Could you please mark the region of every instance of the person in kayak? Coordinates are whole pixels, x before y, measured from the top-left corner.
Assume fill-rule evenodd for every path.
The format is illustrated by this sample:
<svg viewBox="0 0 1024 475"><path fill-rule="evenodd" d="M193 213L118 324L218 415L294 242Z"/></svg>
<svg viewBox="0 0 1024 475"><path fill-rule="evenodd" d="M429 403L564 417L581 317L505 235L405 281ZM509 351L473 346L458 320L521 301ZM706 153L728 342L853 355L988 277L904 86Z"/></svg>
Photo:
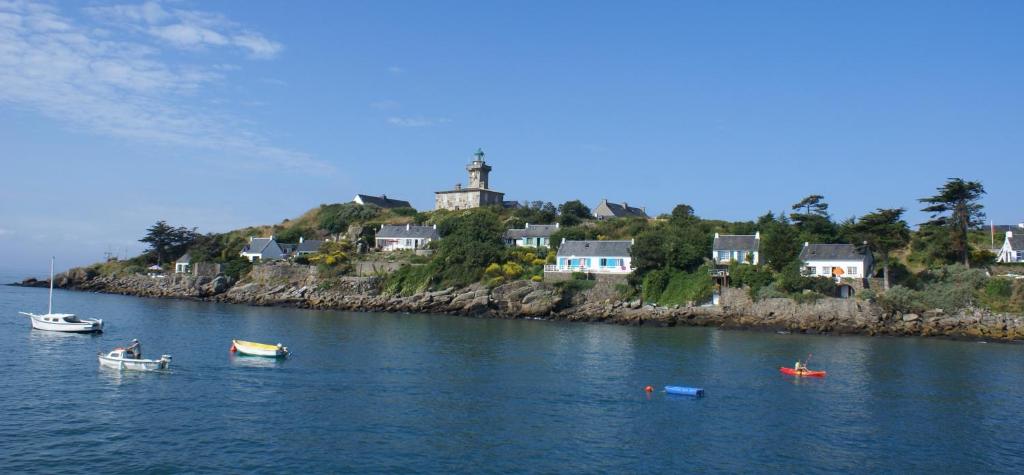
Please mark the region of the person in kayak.
<svg viewBox="0 0 1024 475"><path fill-rule="evenodd" d="M795 363L794 368L794 370L799 373L802 373L808 370L807 369L799 360Z"/></svg>

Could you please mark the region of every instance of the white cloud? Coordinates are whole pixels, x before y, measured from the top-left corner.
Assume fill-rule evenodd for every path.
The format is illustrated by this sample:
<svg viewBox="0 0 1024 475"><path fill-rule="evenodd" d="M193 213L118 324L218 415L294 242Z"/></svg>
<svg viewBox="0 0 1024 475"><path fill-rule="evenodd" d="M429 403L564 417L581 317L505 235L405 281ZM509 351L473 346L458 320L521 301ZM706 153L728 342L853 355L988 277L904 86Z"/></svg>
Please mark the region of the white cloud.
<svg viewBox="0 0 1024 475"><path fill-rule="evenodd" d="M388 117L387 122L393 125L403 127L427 127L449 123L452 121L446 118L434 118L418 116L416 117Z"/></svg>
<svg viewBox="0 0 1024 475"><path fill-rule="evenodd" d="M165 9L159 2L149 1L143 4L131 5L117 5L89 7L85 9L93 18L110 25L148 34L174 47L185 49L196 49L206 47L234 46L248 52L251 58L266 59L274 57L284 49L280 43L270 40L258 33L243 28L219 14L195 10L175 9Z"/></svg>
<svg viewBox="0 0 1024 475"><path fill-rule="evenodd" d="M272 166L327 171L332 167L305 154L273 146L265 138L240 126L244 121L231 115L190 104L186 99L213 83L223 81L229 68L218 65L210 67L175 64L161 58L157 49L145 44L105 35L62 16L56 7L27 1L4 2L0 0L0 103L26 108L79 129L109 136L201 148L259 158ZM168 13L157 4L146 4L135 8L122 7L116 12L126 18L162 19ZM203 36L203 42L213 41Z"/></svg>

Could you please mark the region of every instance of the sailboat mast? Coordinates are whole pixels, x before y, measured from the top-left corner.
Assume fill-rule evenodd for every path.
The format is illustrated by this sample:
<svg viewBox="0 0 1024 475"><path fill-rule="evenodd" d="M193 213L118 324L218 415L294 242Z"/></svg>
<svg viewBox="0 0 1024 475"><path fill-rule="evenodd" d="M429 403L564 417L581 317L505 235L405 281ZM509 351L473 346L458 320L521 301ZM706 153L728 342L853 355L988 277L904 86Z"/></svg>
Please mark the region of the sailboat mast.
<svg viewBox="0 0 1024 475"><path fill-rule="evenodd" d="M54 258L51 256L50 277L49 301L48 304L48 314L52 314L52 306L53 284L53 274Z"/></svg>

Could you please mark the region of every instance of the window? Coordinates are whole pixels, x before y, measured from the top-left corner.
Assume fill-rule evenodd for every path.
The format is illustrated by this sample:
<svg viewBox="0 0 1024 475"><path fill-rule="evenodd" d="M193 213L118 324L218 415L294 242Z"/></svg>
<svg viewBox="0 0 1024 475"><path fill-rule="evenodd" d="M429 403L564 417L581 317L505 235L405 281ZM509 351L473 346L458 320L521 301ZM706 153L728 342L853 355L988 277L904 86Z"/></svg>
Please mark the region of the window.
<svg viewBox="0 0 1024 475"><path fill-rule="evenodd" d="M812 266L808 266L804 268L804 275L813 275L815 272L815 268Z"/></svg>
<svg viewBox="0 0 1024 475"><path fill-rule="evenodd" d="M858 267L854 266L852 267L848 267L847 270L847 275L854 276L854 275L858 275Z"/></svg>
<svg viewBox="0 0 1024 475"><path fill-rule="evenodd" d="M718 251L718 260L721 262L726 262L730 260L730 255L731 255L730 251Z"/></svg>
<svg viewBox="0 0 1024 475"><path fill-rule="evenodd" d="M616 267L620 265L621 259L609 258L601 258L600 261L600 267Z"/></svg>
<svg viewBox="0 0 1024 475"><path fill-rule="evenodd" d="M821 267L821 275L829 275L829 277L832 273L832 267L830 266L825 266Z"/></svg>
<svg viewBox="0 0 1024 475"><path fill-rule="evenodd" d="M1021 261L1024 260L1024 251L1016 251L1016 259L1017 261Z"/></svg>
<svg viewBox="0 0 1024 475"><path fill-rule="evenodd" d="M411 247L413 246L413 242L412 239L406 239L405 242L405 246L407 247Z"/></svg>

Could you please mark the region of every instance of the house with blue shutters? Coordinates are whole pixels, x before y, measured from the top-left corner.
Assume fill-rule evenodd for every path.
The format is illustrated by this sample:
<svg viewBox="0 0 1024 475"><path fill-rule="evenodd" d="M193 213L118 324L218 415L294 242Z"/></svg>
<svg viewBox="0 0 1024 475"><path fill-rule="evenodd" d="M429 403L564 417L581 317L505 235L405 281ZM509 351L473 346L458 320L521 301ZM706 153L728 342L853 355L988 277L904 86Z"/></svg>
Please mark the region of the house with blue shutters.
<svg viewBox="0 0 1024 475"><path fill-rule="evenodd" d="M578 272L592 274L628 274L632 272L630 249L634 241L565 240L563 239L556 254L556 264L545 266L545 273L571 273Z"/></svg>
<svg viewBox="0 0 1024 475"><path fill-rule="evenodd" d="M532 248L549 247L550 243L550 236L555 232L559 230L559 224L545 225L533 225L526 223L525 228L519 229L510 229L505 232L504 239L506 245L513 247L528 247Z"/></svg>

